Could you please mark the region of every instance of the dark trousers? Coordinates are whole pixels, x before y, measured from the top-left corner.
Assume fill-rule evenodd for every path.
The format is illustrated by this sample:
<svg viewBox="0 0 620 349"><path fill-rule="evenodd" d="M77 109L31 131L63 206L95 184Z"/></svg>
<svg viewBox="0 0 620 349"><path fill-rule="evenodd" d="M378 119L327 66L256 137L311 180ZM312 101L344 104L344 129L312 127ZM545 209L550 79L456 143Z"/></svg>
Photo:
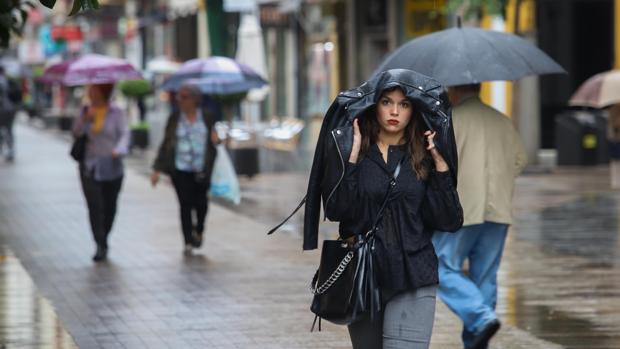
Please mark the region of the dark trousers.
<svg viewBox="0 0 620 349"><path fill-rule="evenodd" d="M197 235L202 235L209 204L207 194L209 187L208 181L197 180L195 173L176 170L171 177L178 198L180 209L180 215L182 228L185 244L190 244L193 240L193 231L195 230ZM193 215L195 215L195 225L193 222Z"/></svg>
<svg viewBox="0 0 620 349"><path fill-rule="evenodd" d="M13 126L15 115L13 112L7 111L0 113L0 155L3 151L4 144L7 148L7 152L6 157L11 159L14 155L14 145Z"/></svg>
<svg viewBox="0 0 620 349"><path fill-rule="evenodd" d="M88 206L90 223L94 239L98 246L107 248L107 242L108 236L112 228L116 213L118 196L122 186L123 176L116 180L106 181L97 181L84 170L80 170L80 175L83 192Z"/></svg>

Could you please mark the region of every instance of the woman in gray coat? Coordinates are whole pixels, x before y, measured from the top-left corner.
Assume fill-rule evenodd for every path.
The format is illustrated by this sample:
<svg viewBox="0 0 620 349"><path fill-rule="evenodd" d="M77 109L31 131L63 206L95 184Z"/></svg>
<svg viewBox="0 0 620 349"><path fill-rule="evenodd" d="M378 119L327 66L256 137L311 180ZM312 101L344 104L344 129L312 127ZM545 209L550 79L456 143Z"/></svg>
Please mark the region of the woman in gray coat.
<svg viewBox="0 0 620 349"><path fill-rule="evenodd" d="M73 126L73 133L76 138L86 134L88 138L84 160L79 165L80 176L83 192L87 203L91 228L97 247L93 260L97 262L107 259L108 239L116 213L118 196L120 192L124 175L123 156L127 154L130 134L125 113L118 107L109 102L114 84L101 84L88 86L89 105L83 107Z"/></svg>

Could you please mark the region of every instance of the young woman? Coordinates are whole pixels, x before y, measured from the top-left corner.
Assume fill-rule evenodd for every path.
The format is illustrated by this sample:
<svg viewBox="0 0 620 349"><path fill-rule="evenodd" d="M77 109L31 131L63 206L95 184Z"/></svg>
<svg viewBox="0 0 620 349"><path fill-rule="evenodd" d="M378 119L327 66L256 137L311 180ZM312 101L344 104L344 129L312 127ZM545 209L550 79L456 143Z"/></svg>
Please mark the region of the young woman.
<svg viewBox="0 0 620 349"><path fill-rule="evenodd" d="M89 105L82 108L82 113L75 121L73 127L73 135L77 137L87 134L86 152L84 160L79 166L82 189L87 202L92 233L97 246L93 260L97 262L107 259L108 239L115 218L117 206L117 200L121 189L124 172L122 157L127 154L130 134L126 117L122 110L110 103L114 84L103 84L88 86Z"/></svg>
<svg viewBox="0 0 620 349"><path fill-rule="evenodd" d="M152 185L156 186L159 180L161 171L168 174L172 180L179 201L181 222L185 246L184 253L190 254L193 248L199 248L202 244L202 240L209 203L207 195L210 186L212 169L217 153L215 145L220 142L214 127L214 121L209 114L200 109L201 101L201 93L197 88L190 85L184 85L176 94L178 110L174 109L170 116L165 130L165 134L156 159L153 166L153 172L151 177Z"/></svg>
<svg viewBox="0 0 620 349"><path fill-rule="evenodd" d="M435 144L436 133L429 130L414 103L405 93L406 87L393 82L385 89L378 90L376 103L354 119L351 152L346 161L343 178L325 205L326 218L340 222L340 237L350 242L354 241L357 234L363 234L369 230L384 200L389 183L400 162L401 168L381 221L376 237L375 250L380 286L384 305L381 316L373 321L368 317L349 325L349 332L354 349L367 348L428 348L433 327L438 279L437 272L438 264L431 240L433 230L454 231L462 226L462 211L449 166Z"/></svg>

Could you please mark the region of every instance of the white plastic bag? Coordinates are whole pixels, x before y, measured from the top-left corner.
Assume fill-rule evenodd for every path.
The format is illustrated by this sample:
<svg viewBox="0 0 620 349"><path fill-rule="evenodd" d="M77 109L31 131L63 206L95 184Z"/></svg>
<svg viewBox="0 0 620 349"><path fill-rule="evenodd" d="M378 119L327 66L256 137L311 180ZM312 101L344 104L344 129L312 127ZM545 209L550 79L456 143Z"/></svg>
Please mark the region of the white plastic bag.
<svg viewBox="0 0 620 349"><path fill-rule="evenodd" d="M210 195L213 197L217 197L225 199L237 205L240 203L241 199L240 189L238 179L233 164L227 151L223 144L219 144L217 147L217 156L215 160L211 178Z"/></svg>

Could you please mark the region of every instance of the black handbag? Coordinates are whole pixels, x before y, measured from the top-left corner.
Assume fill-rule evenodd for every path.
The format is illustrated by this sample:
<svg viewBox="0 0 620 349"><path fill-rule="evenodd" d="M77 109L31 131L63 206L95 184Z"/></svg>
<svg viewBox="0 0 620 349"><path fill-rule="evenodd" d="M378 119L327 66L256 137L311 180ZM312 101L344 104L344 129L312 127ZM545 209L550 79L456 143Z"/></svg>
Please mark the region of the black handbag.
<svg viewBox="0 0 620 349"><path fill-rule="evenodd" d="M378 286L373 253L376 232L384 211L401 169L402 159L398 165L389 184L383 203L378 212L371 229L364 235L359 235L356 242L351 246L343 240L324 240L322 249L320 264L311 282L310 288L314 296L310 310L316 315L311 330L313 332L318 318L319 322L319 332L321 328L321 318L336 324L347 325L352 323L368 312L373 320L381 310L381 299L380 290Z"/></svg>
<svg viewBox="0 0 620 349"><path fill-rule="evenodd" d="M76 138L75 138L70 151L70 155L73 159L79 163L82 163L84 160L86 151L86 147L88 139L87 134L85 134Z"/></svg>

